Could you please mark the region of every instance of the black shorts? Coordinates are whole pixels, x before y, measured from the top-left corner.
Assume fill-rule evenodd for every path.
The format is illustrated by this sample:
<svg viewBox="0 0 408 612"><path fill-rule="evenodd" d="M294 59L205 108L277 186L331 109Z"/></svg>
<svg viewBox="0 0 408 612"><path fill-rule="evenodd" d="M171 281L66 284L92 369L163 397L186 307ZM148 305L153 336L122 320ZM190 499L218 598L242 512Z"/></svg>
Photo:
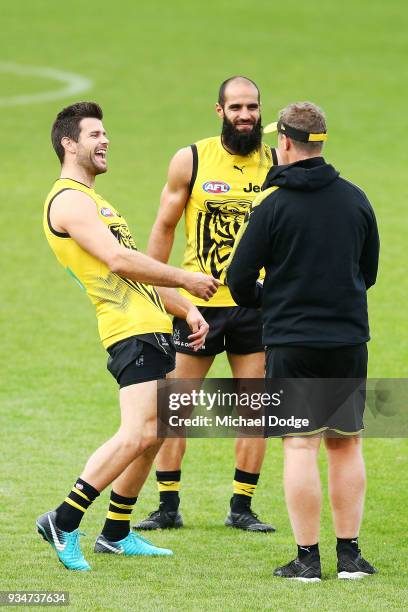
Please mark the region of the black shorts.
<svg viewBox="0 0 408 612"><path fill-rule="evenodd" d="M167 373L175 369L175 350L171 335L162 333L150 333L130 337L116 343L107 349L109 355L107 367L116 380L121 388L131 385L165 378Z"/></svg>
<svg viewBox="0 0 408 612"><path fill-rule="evenodd" d="M270 391L279 389L283 391L281 405L273 410L272 421L268 418L267 436L302 435L328 431L330 435L349 435L359 433L364 427L363 422L368 356L366 344L345 347L322 349L293 346L268 346L266 353L266 381ZM291 418L309 421L307 425L295 427L292 420L290 425L282 422Z"/></svg>
<svg viewBox="0 0 408 612"><path fill-rule="evenodd" d="M213 356L225 351L234 354L249 354L265 351L262 342L262 322L260 310L244 308L237 306L230 307L197 307L209 325L209 332L206 338L205 345L196 352L188 347L188 337L191 331L185 320L175 317L173 323L173 339L177 352L194 355Z"/></svg>

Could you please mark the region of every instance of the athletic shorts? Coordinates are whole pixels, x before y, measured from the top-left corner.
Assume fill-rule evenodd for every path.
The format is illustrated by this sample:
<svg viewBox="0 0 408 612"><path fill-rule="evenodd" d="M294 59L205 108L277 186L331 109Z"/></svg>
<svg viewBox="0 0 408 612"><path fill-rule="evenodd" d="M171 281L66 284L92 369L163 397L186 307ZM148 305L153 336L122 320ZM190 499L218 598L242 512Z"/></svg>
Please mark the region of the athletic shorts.
<svg viewBox="0 0 408 612"><path fill-rule="evenodd" d="M107 367L116 380L121 388L131 385L153 380L164 379L168 373L175 369L175 351L171 334L157 333L150 333L130 337L116 343L107 349L109 355Z"/></svg>
<svg viewBox="0 0 408 612"><path fill-rule="evenodd" d="M234 354L249 354L265 351L262 342L262 322L260 310L244 308L237 306L231 307L197 307L209 325L209 332L206 338L205 345L196 352L188 347L188 336L192 333L185 320L175 317L173 321L173 339L177 352L194 355L213 356L225 351Z"/></svg>
<svg viewBox="0 0 408 612"><path fill-rule="evenodd" d="M266 437L292 435L292 436L326 432L330 436L358 434L364 427L363 420L365 404L368 353L366 344L345 347L322 349L293 346L268 346L266 352L266 383L269 392L283 391L280 406L269 410L273 420L267 419ZM295 427L295 419L306 419L309 424Z"/></svg>

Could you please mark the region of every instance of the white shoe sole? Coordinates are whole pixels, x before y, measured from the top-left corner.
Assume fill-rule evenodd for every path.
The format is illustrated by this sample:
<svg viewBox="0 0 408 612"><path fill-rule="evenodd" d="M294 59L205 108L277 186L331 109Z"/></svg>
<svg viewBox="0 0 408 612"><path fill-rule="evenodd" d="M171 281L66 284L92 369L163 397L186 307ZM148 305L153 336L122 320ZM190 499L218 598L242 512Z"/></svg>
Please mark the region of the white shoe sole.
<svg viewBox="0 0 408 612"><path fill-rule="evenodd" d="M289 580L293 580L298 581L304 583L314 583L321 582L321 579L317 577L312 578L298 577L291 577L293 578L289 578Z"/></svg>
<svg viewBox="0 0 408 612"><path fill-rule="evenodd" d="M349 580L358 580L374 574L371 574L359 571L360 572L351 572L343 571L338 573L338 579Z"/></svg>

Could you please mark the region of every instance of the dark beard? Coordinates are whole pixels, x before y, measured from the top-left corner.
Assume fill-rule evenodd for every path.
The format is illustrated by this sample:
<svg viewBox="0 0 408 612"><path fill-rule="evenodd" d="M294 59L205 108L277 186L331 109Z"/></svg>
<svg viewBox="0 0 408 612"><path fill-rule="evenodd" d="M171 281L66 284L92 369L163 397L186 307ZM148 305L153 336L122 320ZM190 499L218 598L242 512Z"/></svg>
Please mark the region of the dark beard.
<svg viewBox="0 0 408 612"><path fill-rule="evenodd" d="M261 117L250 132L240 132L224 115L221 138L222 137L223 145L234 154L244 156L246 156L259 149L262 141L262 132Z"/></svg>

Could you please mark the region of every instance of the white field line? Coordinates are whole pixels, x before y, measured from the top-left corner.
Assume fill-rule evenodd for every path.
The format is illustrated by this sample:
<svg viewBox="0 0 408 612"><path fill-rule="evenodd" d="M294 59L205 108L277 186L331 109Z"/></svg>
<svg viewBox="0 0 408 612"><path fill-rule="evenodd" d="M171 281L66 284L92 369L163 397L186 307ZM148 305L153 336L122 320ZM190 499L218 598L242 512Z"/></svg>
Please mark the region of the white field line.
<svg viewBox="0 0 408 612"><path fill-rule="evenodd" d="M26 66L17 64L0 62L0 72L5 73L14 74L20 76L35 76L50 79L61 83L62 87L38 93L14 96L0 96L0 107L33 104L41 102L51 101L81 93L90 89L94 83L91 80L76 74L45 67Z"/></svg>

